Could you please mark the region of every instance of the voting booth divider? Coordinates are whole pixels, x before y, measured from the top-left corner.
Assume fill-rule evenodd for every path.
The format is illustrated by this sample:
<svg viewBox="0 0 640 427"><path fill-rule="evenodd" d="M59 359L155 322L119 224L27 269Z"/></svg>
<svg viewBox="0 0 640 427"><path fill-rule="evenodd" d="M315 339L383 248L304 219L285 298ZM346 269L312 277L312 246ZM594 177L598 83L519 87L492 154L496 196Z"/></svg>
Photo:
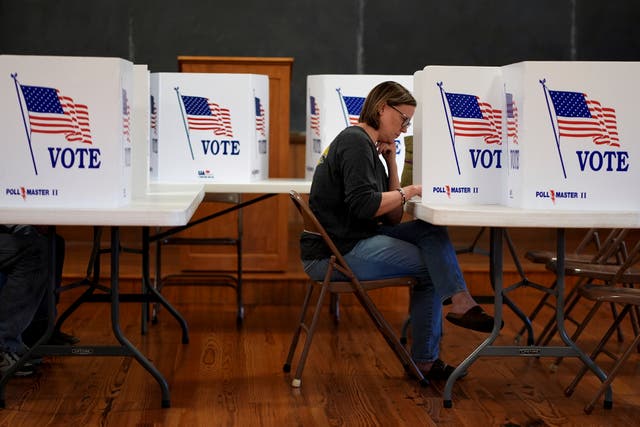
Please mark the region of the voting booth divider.
<svg viewBox="0 0 640 427"><path fill-rule="evenodd" d="M131 161L131 105L133 94L133 63L117 58L65 57L16 55L0 55L0 86L3 96L0 100L0 126L4 132L0 144L2 151L0 158L0 203L9 206L42 206L117 207L128 203L132 194Z"/></svg>
<svg viewBox="0 0 640 427"><path fill-rule="evenodd" d="M637 119L636 101L640 95L640 85L635 77L640 71L640 62L523 62L500 67L428 66L414 74L414 92L419 104L414 117L413 181L423 185L423 201L447 204L498 204L527 209L608 210L631 211L640 209L640 197L632 190L640 178L640 173L635 163L640 156L640 123Z"/></svg>
<svg viewBox="0 0 640 427"><path fill-rule="evenodd" d="M134 86L132 102L132 127L131 131L132 137L132 193L133 197L141 196L145 195L148 191L150 172L150 111L151 107L150 96L150 72L147 65L135 64L133 80Z"/></svg>
<svg viewBox="0 0 640 427"><path fill-rule="evenodd" d="M640 73L640 62L523 62L502 67L505 84L505 98L508 104L508 117L514 123L511 137L507 137L509 154L508 206L540 209L616 210L640 210L640 194L633 190L640 180L640 172L637 163L640 159L640 125L637 102L640 97L640 84L637 77Z"/></svg>
<svg viewBox="0 0 640 427"><path fill-rule="evenodd" d="M269 133L269 85L267 76L251 74L167 73L151 73L151 96L152 102L151 133L152 146L151 153L151 180L162 182L241 183L266 179L269 175L268 137Z"/></svg>
<svg viewBox="0 0 640 427"><path fill-rule="evenodd" d="M306 131L305 178L311 180L317 164L322 154L332 141L344 128L357 123L365 99L368 94L376 85L385 81L394 81L399 83L409 90L413 91L413 76L409 75L309 75L307 79L307 97L306 102L307 116ZM413 130L411 126L407 131L399 136L396 142L396 158L399 176L402 176L405 158L405 137L413 135Z"/></svg>
<svg viewBox="0 0 640 427"><path fill-rule="evenodd" d="M502 140L502 113L504 109L504 95L500 67L429 66L415 74L414 92L418 105L414 120L414 182L423 184L423 201L427 202L463 204L478 203L502 203L506 169L504 147Z"/></svg>

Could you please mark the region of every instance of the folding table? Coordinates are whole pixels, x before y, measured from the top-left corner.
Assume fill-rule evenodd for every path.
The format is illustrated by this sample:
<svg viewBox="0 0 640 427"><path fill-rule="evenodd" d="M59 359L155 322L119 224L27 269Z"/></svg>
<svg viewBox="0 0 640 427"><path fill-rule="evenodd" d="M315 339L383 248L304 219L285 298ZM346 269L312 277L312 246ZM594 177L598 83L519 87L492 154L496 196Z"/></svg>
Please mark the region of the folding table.
<svg viewBox="0 0 640 427"><path fill-rule="evenodd" d="M244 194L260 194L250 199L242 201L227 208L219 210L182 226L166 229L148 237L149 242L156 242L156 257L155 268L156 288L160 290L158 285L162 277L161 270L161 257L163 240L199 224L209 221L280 194L287 194L292 190L302 193L310 193L311 181L299 178L269 178L252 182L232 183L204 183L204 194L219 194L223 193ZM177 190L190 184L160 182L151 182L149 188L152 193L158 189L166 191L167 187ZM180 239L180 244L199 243L207 238L184 237ZM241 297L239 297L239 322L242 322L243 310L241 303ZM157 311L153 310L152 321L156 321ZM148 270L144 276L149 277ZM212 277L216 276L215 272L212 272ZM146 327L143 323L143 333ZM241 291L236 289L239 296ZM205 278L206 273L202 273Z"/></svg>
<svg viewBox="0 0 640 427"><path fill-rule="evenodd" d="M493 331L455 370L446 383L443 396L445 407L450 408L452 404L451 396L453 386L457 378L480 356L561 357L577 357L587 366L604 382L606 377L602 370L569 338L564 325L564 296L565 288L564 273L565 251L565 228L640 228L640 212L535 210L513 208L501 205L447 205L425 204L420 199L413 199L407 206L407 210L417 218L436 225L455 226L472 226L491 227L490 246L490 273L494 282L495 304L495 321ZM502 320L503 292L503 241L505 229L510 227L551 228L557 229L557 285L553 293L557 300L556 307L556 317L558 332L565 346L494 346L493 344L499 333ZM605 394L605 407L612 404L612 394L610 386Z"/></svg>
<svg viewBox="0 0 640 427"><path fill-rule="evenodd" d="M70 346L45 345L53 332L55 304L54 295L55 275L51 273L51 283L47 293L50 323L45 334L20 360L17 364L0 379L0 408L5 407L5 385L18 367L32 355L93 356L132 356L154 377L161 387L162 399L162 407L170 407L170 393L166 380L158 370L123 334L120 327L119 305L124 296L119 294L119 286L120 226L179 226L187 223L204 197L203 185L191 185L178 188L156 187L152 193L136 198L125 206L110 208L70 207L66 206L54 207L0 207L0 223L15 224L49 225L49 237L50 265L55 265L55 225L111 226L111 285L109 298L111 305L111 324L114 335L121 345L117 346L80 345ZM151 294L138 294L139 300L151 298L173 310L162 296L150 289Z"/></svg>

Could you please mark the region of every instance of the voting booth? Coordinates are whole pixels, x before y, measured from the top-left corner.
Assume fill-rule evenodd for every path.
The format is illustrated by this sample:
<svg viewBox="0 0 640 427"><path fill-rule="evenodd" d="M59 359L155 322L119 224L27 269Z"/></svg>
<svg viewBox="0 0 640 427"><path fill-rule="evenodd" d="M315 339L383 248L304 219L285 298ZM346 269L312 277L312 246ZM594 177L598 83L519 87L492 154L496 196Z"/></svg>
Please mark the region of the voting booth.
<svg viewBox="0 0 640 427"><path fill-rule="evenodd" d="M636 188L640 180L640 170L636 164L640 159L640 123L637 103L640 96L640 84L637 79L640 72L640 62L523 62L502 67L505 89L506 113L509 122L508 149L508 193L507 204L514 207L548 209L609 210L640 210L640 194Z"/></svg>
<svg viewBox="0 0 640 427"><path fill-rule="evenodd" d="M631 190L640 178L639 170L633 166L640 153L640 144L634 143L640 135L640 123L634 101L640 96L640 85L634 80L640 71L639 62L523 62L500 67L428 66L414 74L414 92L418 101L414 123L413 153L414 159L413 180L423 184L423 201L449 204L462 203L499 204L530 209L636 210L640 208L640 198Z"/></svg>
<svg viewBox="0 0 640 427"><path fill-rule="evenodd" d="M37 206L115 207L128 203L131 196L131 109L133 64L123 59L111 58L0 55L0 91L3 95L0 101L0 127L3 133L0 143L2 154L0 158L0 204L12 206L32 205Z"/></svg>
<svg viewBox="0 0 640 427"><path fill-rule="evenodd" d="M313 178L313 173L322 153L332 141L344 128L357 123L365 99L368 94L376 85L385 81L394 81L401 84L410 91L413 91L413 76L408 75L309 75L307 79L307 95L306 104L307 114L306 135L305 178L309 180ZM399 176L402 176L405 158L405 137L413 135L413 130L410 126L406 133L401 134L396 141L396 158Z"/></svg>
<svg viewBox="0 0 640 427"><path fill-rule="evenodd" d="M267 76L251 74L173 73L151 73L151 178L156 181L217 183L236 182L249 182L268 178L269 84Z"/></svg>
<svg viewBox="0 0 640 427"><path fill-rule="evenodd" d="M501 69L497 67L429 66L415 73L414 90L418 105L414 119L413 156L413 181L423 185L422 199L426 202L453 204L488 203L503 203L506 185L506 162L504 138L505 121L504 112L504 92Z"/></svg>

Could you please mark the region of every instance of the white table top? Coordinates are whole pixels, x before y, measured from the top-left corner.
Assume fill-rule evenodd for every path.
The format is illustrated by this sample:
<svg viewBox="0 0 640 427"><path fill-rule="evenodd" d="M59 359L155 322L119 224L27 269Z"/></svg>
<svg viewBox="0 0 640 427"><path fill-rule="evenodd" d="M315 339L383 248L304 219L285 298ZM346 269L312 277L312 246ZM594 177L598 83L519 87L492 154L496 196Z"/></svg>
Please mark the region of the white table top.
<svg viewBox="0 0 640 427"><path fill-rule="evenodd" d="M155 193L151 193L134 199L128 204L120 207L106 208L94 208L88 207L78 208L62 206L58 207L36 207L32 206L18 207L0 207L0 223L9 224L54 225L129 226L171 226L186 225L204 197L204 192L201 184L177 191L162 193L157 189Z"/></svg>
<svg viewBox="0 0 640 427"><path fill-rule="evenodd" d="M498 205L447 205L425 204L418 198L410 200L407 204L407 212L418 218L437 225L464 226L515 227L548 228L589 228L593 227L610 228L640 228L640 211L584 211L521 209Z"/></svg>
<svg viewBox="0 0 640 427"><path fill-rule="evenodd" d="M196 183L192 184L184 183L151 182L149 186L150 192L154 192L156 188L162 188L164 189L172 187L176 188L189 187L195 185L203 185L205 193L288 193L291 189L301 193L309 193L311 185L311 181L299 178L270 178L265 180L243 183Z"/></svg>

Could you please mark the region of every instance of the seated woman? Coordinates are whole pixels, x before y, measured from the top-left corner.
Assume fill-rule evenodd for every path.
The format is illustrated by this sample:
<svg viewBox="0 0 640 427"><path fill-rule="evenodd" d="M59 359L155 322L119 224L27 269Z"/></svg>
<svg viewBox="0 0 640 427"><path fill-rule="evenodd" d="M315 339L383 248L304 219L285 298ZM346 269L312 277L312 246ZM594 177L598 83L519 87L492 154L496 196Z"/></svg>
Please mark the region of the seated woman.
<svg viewBox="0 0 640 427"><path fill-rule="evenodd" d="M409 128L417 103L408 90L396 82L384 82L373 88L365 100L358 124L344 129L332 142L320 158L313 177L309 201L310 207L336 244L359 279L368 280L414 275L420 283L412 289L410 308L412 335L412 358L428 380L446 380L455 368L438 359L442 327L442 303L450 300L451 306L446 318L456 325L483 332L491 332L494 321L474 300L468 291L446 228L418 220L402 222L405 201L422 193L422 185L400 186L396 161L395 139ZM320 237L304 232L301 237L301 256L305 270L314 280L323 280L331 254ZM344 279L338 271L333 279Z"/></svg>

